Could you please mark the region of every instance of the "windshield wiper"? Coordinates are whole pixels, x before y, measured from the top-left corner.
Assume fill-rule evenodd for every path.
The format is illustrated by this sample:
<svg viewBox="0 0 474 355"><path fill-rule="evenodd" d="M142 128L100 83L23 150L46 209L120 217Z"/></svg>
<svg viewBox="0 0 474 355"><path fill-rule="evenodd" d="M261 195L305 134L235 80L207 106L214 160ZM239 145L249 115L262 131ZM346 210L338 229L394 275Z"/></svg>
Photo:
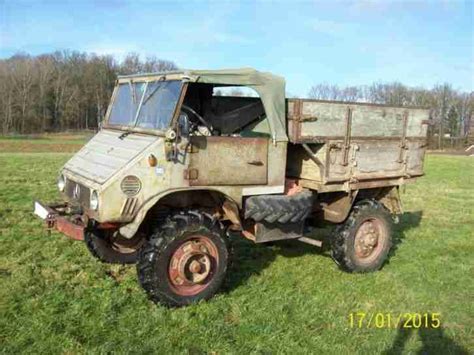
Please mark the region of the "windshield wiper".
<svg viewBox="0 0 474 355"><path fill-rule="evenodd" d="M132 93L132 98L133 104L136 104L136 94L135 87L132 83L131 81L127 82L129 83L130 89Z"/></svg>
<svg viewBox="0 0 474 355"><path fill-rule="evenodd" d="M146 82L145 85L144 91L141 97L141 99L137 109L134 121L134 127L137 123L138 117L139 117L140 111L143 105L144 99L145 96L148 88L148 82Z"/></svg>
<svg viewBox="0 0 474 355"><path fill-rule="evenodd" d="M164 82L165 77L163 76L161 76L161 77L154 81L154 83L158 83L157 86L153 89L151 93L147 96L143 102L144 105L157 91L159 91L162 87L163 86L159 84L160 82Z"/></svg>

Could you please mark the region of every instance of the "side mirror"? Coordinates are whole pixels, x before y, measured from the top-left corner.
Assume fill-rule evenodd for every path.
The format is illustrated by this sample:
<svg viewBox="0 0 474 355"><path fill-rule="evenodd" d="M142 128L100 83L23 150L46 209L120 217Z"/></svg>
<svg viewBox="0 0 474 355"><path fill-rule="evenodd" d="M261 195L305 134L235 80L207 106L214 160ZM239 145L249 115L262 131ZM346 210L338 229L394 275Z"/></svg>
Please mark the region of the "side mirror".
<svg viewBox="0 0 474 355"><path fill-rule="evenodd" d="M189 118L187 114L182 112L179 117L178 120L178 131L182 137L188 137L190 133L190 125Z"/></svg>

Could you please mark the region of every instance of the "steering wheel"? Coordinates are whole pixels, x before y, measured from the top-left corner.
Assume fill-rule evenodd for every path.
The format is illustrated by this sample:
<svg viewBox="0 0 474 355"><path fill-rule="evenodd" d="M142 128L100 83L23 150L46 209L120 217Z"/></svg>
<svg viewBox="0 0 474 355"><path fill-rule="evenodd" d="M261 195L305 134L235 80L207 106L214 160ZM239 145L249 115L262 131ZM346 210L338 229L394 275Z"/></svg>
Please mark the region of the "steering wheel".
<svg viewBox="0 0 474 355"><path fill-rule="evenodd" d="M181 105L181 109L190 113L196 117L209 131L212 134L214 130L211 124L206 121L203 117L194 110L188 106L183 104Z"/></svg>

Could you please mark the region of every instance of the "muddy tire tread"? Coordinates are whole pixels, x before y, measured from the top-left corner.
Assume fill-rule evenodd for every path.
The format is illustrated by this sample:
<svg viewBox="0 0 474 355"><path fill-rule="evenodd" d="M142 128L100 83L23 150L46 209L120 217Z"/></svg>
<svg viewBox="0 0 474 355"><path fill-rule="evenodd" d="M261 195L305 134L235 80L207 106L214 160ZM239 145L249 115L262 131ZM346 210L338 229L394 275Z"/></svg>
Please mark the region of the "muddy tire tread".
<svg viewBox="0 0 474 355"><path fill-rule="evenodd" d="M100 234L100 231L87 230L84 234L84 240L87 247L90 252L93 256L99 260L104 263L119 264L132 264L136 263L139 254L138 250L132 253L124 254L112 249L111 247L107 246L107 243Z"/></svg>
<svg viewBox="0 0 474 355"><path fill-rule="evenodd" d="M252 219L257 222L265 221L269 223L296 223L305 220L312 210L313 198L312 192L308 191L304 191L293 196L281 195L253 196L247 199L245 206L245 219Z"/></svg>
<svg viewBox="0 0 474 355"><path fill-rule="evenodd" d="M338 264L340 268L347 272L359 273L375 271L381 268L385 262L392 246L392 226L390 212L378 201L371 199L357 202L354 206L346 221L336 226L331 239L332 259ZM351 253L347 241L355 231L355 229L361 216L366 213L370 213L385 220L388 236L388 244L383 258L374 263L372 267L368 268L357 265L351 257Z"/></svg>
<svg viewBox="0 0 474 355"><path fill-rule="evenodd" d="M225 278L229 263L225 261L223 270L216 276L218 279L214 281L205 289L200 294L186 297L172 294L163 285L166 281L167 275L159 275L156 271L156 264L162 262L160 259L174 243L189 233L195 232L210 235L223 241L227 255L225 257L229 262L231 258L231 248L228 239L225 235L223 226L220 221L210 215L197 210L189 210L191 211L180 212L169 217L164 224L156 228L149 240L141 249L137 264L137 272L139 283L152 301L170 307L179 307L194 303L202 299L206 300L212 297L218 290Z"/></svg>

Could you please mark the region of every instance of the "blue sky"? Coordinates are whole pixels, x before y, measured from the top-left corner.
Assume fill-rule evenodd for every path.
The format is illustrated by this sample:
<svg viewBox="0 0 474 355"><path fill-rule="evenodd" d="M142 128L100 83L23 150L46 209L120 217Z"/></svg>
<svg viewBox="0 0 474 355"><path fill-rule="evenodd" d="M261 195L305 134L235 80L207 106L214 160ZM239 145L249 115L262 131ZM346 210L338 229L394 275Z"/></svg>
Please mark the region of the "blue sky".
<svg viewBox="0 0 474 355"><path fill-rule="evenodd" d="M455 88L474 91L474 66L473 1L467 1L324 1L211 1L121 1L115 0L85 1L37 1L0 0L0 58L8 57L19 51L36 54L66 49L112 54L120 58L131 51L175 61L182 68L208 69L249 66L279 74L287 78L287 92L304 97L313 83L323 82L342 85L370 84L375 81L400 81L408 85L431 87L437 83L450 82Z"/></svg>

